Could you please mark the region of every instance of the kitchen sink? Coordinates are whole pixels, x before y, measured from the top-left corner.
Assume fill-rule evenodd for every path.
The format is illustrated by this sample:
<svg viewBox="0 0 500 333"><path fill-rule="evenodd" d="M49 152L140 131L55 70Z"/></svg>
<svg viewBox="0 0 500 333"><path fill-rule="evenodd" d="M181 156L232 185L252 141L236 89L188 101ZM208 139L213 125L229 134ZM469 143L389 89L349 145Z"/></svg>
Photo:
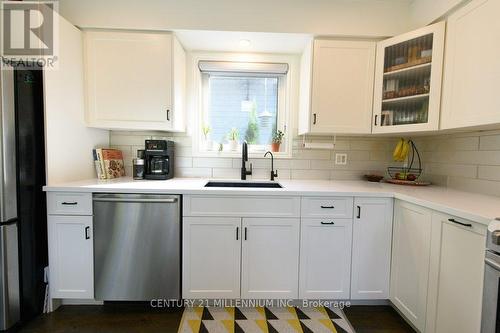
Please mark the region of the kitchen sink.
<svg viewBox="0 0 500 333"><path fill-rule="evenodd" d="M283 186L278 183L268 182L230 182L214 181L210 181L204 186L207 187L217 187L240 188L283 188Z"/></svg>

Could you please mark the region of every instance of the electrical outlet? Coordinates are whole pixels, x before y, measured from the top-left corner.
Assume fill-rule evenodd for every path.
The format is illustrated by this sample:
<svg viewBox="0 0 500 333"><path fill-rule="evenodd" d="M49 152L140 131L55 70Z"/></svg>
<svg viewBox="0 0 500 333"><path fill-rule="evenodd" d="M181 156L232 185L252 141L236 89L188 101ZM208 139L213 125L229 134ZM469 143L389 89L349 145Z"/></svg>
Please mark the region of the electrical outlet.
<svg viewBox="0 0 500 333"><path fill-rule="evenodd" d="M335 156L335 164L338 165L347 165L347 154L345 153L336 153Z"/></svg>

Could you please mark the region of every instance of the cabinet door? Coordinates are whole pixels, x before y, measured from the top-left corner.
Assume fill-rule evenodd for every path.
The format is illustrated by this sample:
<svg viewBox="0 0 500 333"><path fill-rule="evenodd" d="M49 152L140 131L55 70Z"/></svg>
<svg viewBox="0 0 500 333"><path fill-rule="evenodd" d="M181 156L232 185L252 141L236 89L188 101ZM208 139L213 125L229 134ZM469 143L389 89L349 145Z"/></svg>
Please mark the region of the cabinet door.
<svg viewBox="0 0 500 333"><path fill-rule="evenodd" d="M430 259L431 223L431 211L422 207L399 201L396 202L393 236L392 263L390 293L390 300L401 312L418 330L423 331L425 324L425 320L428 284L428 278Z"/></svg>
<svg viewBox="0 0 500 333"><path fill-rule="evenodd" d="M351 285L351 299L389 299L389 288L391 253L392 225L393 215L393 199L389 198L356 198L354 206L355 208L355 216L353 224L353 243Z"/></svg>
<svg viewBox="0 0 500 333"><path fill-rule="evenodd" d="M296 218L244 218L242 222L243 227L242 256L242 298L261 299L265 298L276 299L293 299L298 297L299 232L300 219Z"/></svg>
<svg viewBox="0 0 500 333"><path fill-rule="evenodd" d="M182 297L195 299L204 298L240 298L240 266L241 244L241 218L207 217L184 217L183 222L183 240Z"/></svg>
<svg viewBox="0 0 500 333"><path fill-rule="evenodd" d="M315 40L314 45L311 114L311 133L333 133L362 134L371 133L371 123L375 53L375 42L357 41Z"/></svg>
<svg viewBox="0 0 500 333"><path fill-rule="evenodd" d="M112 129L166 130L171 128L172 98L172 35L165 33L157 33L102 31L86 31L85 35L87 119L89 126Z"/></svg>
<svg viewBox="0 0 500 333"><path fill-rule="evenodd" d="M352 219L302 219L301 229L300 280L300 293L299 297L303 299L349 299L350 291L351 253L352 231Z"/></svg>
<svg viewBox="0 0 500 333"><path fill-rule="evenodd" d="M458 218L434 212L433 217L432 245L431 260L435 262L436 270L431 270L430 281L427 324L426 332L430 333L439 332L452 332L456 333L479 332L481 325L481 316L483 285L485 245L486 241L486 226L475 223ZM455 222L466 224L465 226Z"/></svg>
<svg viewBox="0 0 500 333"><path fill-rule="evenodd" d="M450 16L447 22L446 50L443 89L441 128L445 129L496 124L500 123L500 96L497 91L500 84L500 44L496 41L500 40L500 21L497 16L500 11L500 2L496 0L474 0Z"/></svg>
<svg viewBox="0 0 500 333"><path fill-rule="evenodd" d="M48 222L49 265L50 275L50 298L57 298L94 299L93 252L93 240L92 216L62 216L48 215Z"/></svg>
<svg viewBox="0 0 500 333"><path fill-rule="evenodd" d="M378 43L374 92L373 127L373 133L399 133L437 130L439 126L439 116L441 92L441 82L443 58L445 22L440 22Z"/></svg>

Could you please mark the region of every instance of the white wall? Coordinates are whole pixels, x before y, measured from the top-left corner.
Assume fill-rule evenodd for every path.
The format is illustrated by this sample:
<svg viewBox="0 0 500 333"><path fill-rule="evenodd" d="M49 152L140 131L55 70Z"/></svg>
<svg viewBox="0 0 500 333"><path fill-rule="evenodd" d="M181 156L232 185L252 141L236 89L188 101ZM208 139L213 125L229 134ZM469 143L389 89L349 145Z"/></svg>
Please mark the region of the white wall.
<svg viewBox="0 0 500 333"><path fill-rule="evenodd" d="M470 0L416 0L411 3L410 9L412 25L415 28L421 27L429 24L448 13L451 10L464 3L468 2Z"/></svg>
<svg viewBox="0 0 500 333"><path fill-rule="evenodd" d="M238 1L234 0L150 0L146 1L128 0L60 0L60 13L79 27L146 29L172 30L179 29L237 31L309 33L319 35L369 36L392 36L409 30L410 26L409 0L271 0Z"/></svg>
<svg viewBox="0 0 500 333"><path fill-rule="evenodd" d="M84 120L83 49L82 32L61 17L59 24L59 68L55 70L46 70L44 74L46 156L47 184L91 178L95 177L95 170L93 166L92 149L96 146L107 146L109 142L109 131L86 128Z"/></svg>

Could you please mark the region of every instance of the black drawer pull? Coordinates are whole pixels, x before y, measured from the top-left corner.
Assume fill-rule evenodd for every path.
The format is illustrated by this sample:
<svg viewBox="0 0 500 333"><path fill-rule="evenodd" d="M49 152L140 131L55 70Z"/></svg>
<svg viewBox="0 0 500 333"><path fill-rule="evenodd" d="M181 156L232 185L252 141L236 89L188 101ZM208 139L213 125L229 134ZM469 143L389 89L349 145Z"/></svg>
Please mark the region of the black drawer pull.
<svg viewBox="0 0 500 333"><path fill-rule="evenodd" d="M75 202L62 202L62 205L76 205L79 203Z"/></svg>
<svg viewBox="0 0 500 333"><path fill-rule="evenodd" d="M236 240L239 240L239 227L237 227L236 230Z"/></svg>
<svg viewBox="0 0 500 333"><path fill-rule="evenodd" d="M90 227L88 226L86 227L85 228L85 239L88 239L86 240L90 239L89 230L90 232Z"/></svg>
<svg viewBox="0 0 500 333"><path fill-rule="evenodd" d="M361 217L361 206L357 206L357 212L358 210L357 218L360 219Z"/></svg>
<svg viewBox="0 0 500 333"><path fill-rule="evenodd" d="M336 207L332 206L322 206L324 205L320 206L321 208L326 209L333 209Z"/></svg>
<svg viewBox="0 0 500 333"><path fill-rule="evenodd" d="M332 221L333 222L325 222L321 221L321 224L324 225L333 225L336 224Z"/></svg>
<svg viewBox="0 0 500 333"><path fill-rule="evenodd" d="M244 239L246 242L247 238L247 227L245 227L244 230Z"/></svg>
<svg viewBox="0 0 500 333"><path fill-rule="evenodd" d="M472 224L467 223L463 223L455 220L456 219L451 218L449 219L448 220L448 221L461 225L467 227L472 227Z"/></svg>

